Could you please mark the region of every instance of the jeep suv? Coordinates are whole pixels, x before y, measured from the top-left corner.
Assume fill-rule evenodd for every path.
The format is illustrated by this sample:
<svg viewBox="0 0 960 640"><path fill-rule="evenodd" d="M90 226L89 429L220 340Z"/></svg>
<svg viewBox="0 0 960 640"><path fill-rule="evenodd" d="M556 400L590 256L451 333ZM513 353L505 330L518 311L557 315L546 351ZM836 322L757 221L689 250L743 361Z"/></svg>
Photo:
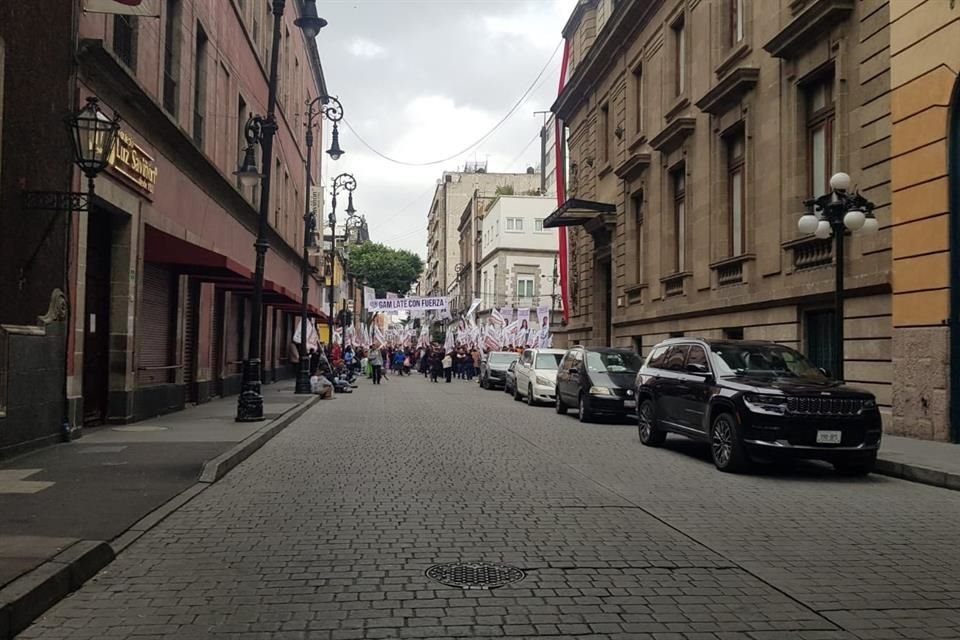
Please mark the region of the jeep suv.
<svg viewBox="0 0 960 640"><path fill-rule="evenodd" d="M844 385L810 363L800 352L772 342L716 341L682 338L667 340L654 347L636 377L638 431L641 442L652 447L663 443L668 432L708 442L714 464L722 471L741 471L748 467L752 457L787 456L830 461L840 472L864 476L873 469L880 443L882 424L875 397L869 392Z"/></svg>

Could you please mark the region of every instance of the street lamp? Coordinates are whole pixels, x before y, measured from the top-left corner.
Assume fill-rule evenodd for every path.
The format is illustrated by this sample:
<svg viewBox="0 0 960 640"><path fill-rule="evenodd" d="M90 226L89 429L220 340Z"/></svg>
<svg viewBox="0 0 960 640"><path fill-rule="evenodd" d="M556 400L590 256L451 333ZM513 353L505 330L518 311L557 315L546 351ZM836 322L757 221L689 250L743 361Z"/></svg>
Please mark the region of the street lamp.
<svg viewBox="0 0 960 640"><path fill-rule="evenodd" d="M294 393L301 394L311 393L310 379L310 365L308 355L307 336L309 281L309 275L312 269L309 263L309 251L312 245L314 232L317 224L315 214L311 209L312 166L313 128L315 119L319 114L334 123L332 145L327 152L335 162L345 153L339 147L337 124L343 117L343 109L338 99L330 96L319 96L306 102L308 108L306 124L306 190L304 216L304 235L302 277L301 338L299 347L300 357L300 366L298 370ZM316 10L314 5L313 14Z"/></svg>
<svg viewBox="0 0 960 640"><path fill-rule="evenodd" d="M875 205L857 192L850 193L851 179L848 174L840 172L831 177L830 184L831 192L803 202L809 209L798 221L798 228L802 233L811 234L820 239L826 240L832 236L835 240L835 319L834 372L836 379L842 380L844 376L844 239L848 232L868 235L878 232L879 224L873 212Z"/></svg>
<svg viewBox="0 0 960 640"><path fill-rule="evenodd" d="M246 125L245 136L248 142L243 164L236 173L242 184L255 184L256 161L251 147L258 145L262 148L262 159L260 175L261 183L257 236L254 244L256 253L253 296L248 353L243 363L241 392L238 398L236 422L249 422L263 420L263 399L261 393L261 328L263 313L263 290L266 253L269 247L268 234L268 223L271 181L271 167L273 160L273 140L278 127L275 114L277 101L278 71L282 24L286 0L272 0L273 28L266 116L252 116Z"/></svg>
<svg viewBox="0 0 960 640"><path fill-rule="evenodd" d="M92 206L95 190L95 177L108 166L110 158L120 126L120 119L117 114L111 119L99 108L98 99L94 97L87 97L87 103L82 110L65 120L70 133L75 163L88 179L88 207Z"/></svg>
<svg viewBox="0 0 960 640"><path fill-rule="evenodd" d="M334 282L336 258L336 222L337 194L343 190L348 191L348 205L346 210L349 217L355 213L352 194L357 186L356 179L350 173L341 173L332 180L331 199L331 211L328 216L328 222L331 232L330 259L329 307L329 336L331 347L333 342L335 326Z"/></svg>
<svg viewBox="0 0 960 640"><path fill-rule="evenodd" d="M314 38L319 34L320 30L328 24L326 20L318 16L316 4L316 0L304 0L302 7L302 16L294 21L295 25L301 29L308 38Z"/></svg>

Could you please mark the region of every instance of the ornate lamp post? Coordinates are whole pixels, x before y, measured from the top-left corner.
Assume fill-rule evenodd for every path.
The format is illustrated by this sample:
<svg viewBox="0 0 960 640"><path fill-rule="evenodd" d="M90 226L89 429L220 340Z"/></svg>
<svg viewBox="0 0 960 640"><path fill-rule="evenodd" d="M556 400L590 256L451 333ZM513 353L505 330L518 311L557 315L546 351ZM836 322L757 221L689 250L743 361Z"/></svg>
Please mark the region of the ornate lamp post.
<svg viewBox="0 0 960 640"><path fill-rule="evenodd" d="M66 124L70 133L73 150L74 162L88 179L88 208L92 203L95 192L95 179L108 165L120 125L120 119L117 114L111 119L99 108L98 99L94 97L88 97L86 106L79 112L66 120Z"/></svg>
<svg viewBox="0 0 960 640"><path fill-rule="evenodd" d="M328 216L328 222L331 232L330 256L331 274L329 289L329 333L331 346L333 342L335 326L335 315L334 282L336 258L336 222L337 194L344 189L348 192L348 205L346 211L349 220L356 212L353 203L353 192L357 186L355 177L348 173L341 173L332 180L332 186L331 211Z"/></svg>
<svg viewBox="0 0 960 640"><path fill-rule="evenodd" d="M798 228L802 233L813 234L818 238L825 240L833 236L835 240L835 287L834 376L840 380L844 378L844 262L845 237L849 232L872 234L878 232L879 224L873 212L875 205L857 192L850 193L851 179L849 175L841 172L834 175L830 181L831 192L804 202L809 209L798 221Z"/></svg>
<svg viewBox="0 0 960 640"><path fill-rule="evenodd" d="M255 243L256 257L250 334L247 358L243 363L242 386L238 401L236 420L240 422L258 421L263 419L263 401L261 393L261 327L263 312L263 289L266 251L269 247L268 232L269 200L271 181L271 168L273 161L273 141L277 128L275 113L277 100L278 72L282 25L287 0L272 0L273 27L266 117L254 116L248 122L245 134L249 143L242 166L236 173L243 184L256 183L255 158L252 147L258 144L262 150L261 188L257 237ZM296 23L309 37L315 37L327 22L317 16L315 0L309 0L302 5L303 13Z"/></svg>
<svg viewBox="0 0 960 640"><path fill-rule="evenodd" d="M300 351L300 365L297 375L295 393L300 394L310 393L310 368L307 343L309 276L312 269L309 263L309 254L317 224L315 215L311 208L312 166L313 128L316 117L320 115L333 122L333 128L331 146L327 153L333 161L338 160L344 152L339 145L338 123L343 117L343 107L337 98L329 96L319 96L307 102L308 108L306 126L306 191L304 221L304 233L302 285L301 332Z"/></svg>

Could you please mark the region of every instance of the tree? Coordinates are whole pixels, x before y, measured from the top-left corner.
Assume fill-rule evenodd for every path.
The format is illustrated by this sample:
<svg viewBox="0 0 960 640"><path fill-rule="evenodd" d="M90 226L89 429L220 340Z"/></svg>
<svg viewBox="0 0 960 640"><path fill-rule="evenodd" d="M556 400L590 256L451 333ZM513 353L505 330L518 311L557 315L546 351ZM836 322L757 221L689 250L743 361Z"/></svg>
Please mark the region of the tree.
<svg viewBox="0 0 960 640"><path fill-rule="evenodd" d="M350 253L349 262L349 270L376 290L377 296L382 298L387 291L402 294L407 293L411 286L418 278L423 268L423 261L418 255L406 250L397 250L379 243L367 242L353 248Z"/></svg>

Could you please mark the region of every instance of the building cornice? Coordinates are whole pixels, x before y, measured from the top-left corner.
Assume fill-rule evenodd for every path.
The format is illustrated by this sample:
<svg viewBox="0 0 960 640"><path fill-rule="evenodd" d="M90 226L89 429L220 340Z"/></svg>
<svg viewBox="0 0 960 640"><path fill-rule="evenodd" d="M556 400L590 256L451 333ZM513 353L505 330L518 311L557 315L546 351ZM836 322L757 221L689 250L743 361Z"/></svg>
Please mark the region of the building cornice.
<svg viewBox="0 0 960 640"><path fill-rule="evenodd" d="M630 37L644 28L663 0L626 0L614 8L613 13L581 62L563 88L560 94L551 107L551 111L563 120L569 120L598 81L602 79L608 68L615 63L617 51L625 49L633 39Z"/></svg>
<svg viewBox="0 0 960 640"><path fill-rule="evenodd" d="M774 57L786 59L793 58L820 41L824 28L838 24L846 19L854 10L854 0L814 0L807 5L800 0L795 0L793 6L800 12L769 41L762 47Z"/></svg>
<svg viewBox="0 0 960 640"><path fill-rule="evenodd" d="M740 67L735 69L706 93L695 105L702 111L714 115L722 114L735 104L745 95L756 86L759 79L760 70L756 67Z"/></svg>

